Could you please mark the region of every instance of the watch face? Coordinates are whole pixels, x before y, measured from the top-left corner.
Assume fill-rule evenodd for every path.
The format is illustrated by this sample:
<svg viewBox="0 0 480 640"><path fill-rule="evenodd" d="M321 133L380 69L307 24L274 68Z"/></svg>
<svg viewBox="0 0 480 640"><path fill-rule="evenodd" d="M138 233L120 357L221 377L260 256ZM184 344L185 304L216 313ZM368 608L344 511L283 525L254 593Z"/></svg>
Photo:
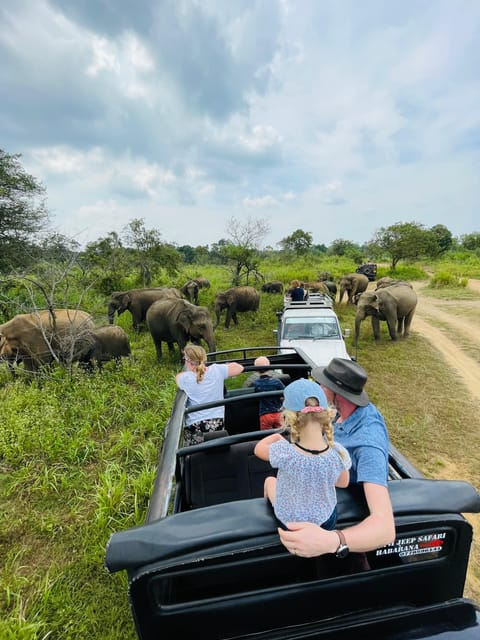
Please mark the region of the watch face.
<svg viewBox="0 0 480 640"><path fill-rule="evenodd" d="M348 555L349 551L349 550L348 546L344 545L340 545L336 552L336 557L340 558L344 558Z"/></svg>

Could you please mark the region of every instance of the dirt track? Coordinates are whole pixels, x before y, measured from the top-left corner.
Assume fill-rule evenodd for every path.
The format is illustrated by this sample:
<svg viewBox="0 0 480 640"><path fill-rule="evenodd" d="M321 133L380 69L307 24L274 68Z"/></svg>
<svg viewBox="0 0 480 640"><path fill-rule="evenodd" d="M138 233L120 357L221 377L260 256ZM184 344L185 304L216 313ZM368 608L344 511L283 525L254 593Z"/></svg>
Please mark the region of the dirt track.
<svg viewBox="0 0 480 640"><path fill-rule="evenodd" d="M426 296L422 296L421 291L426 283L414 283L419 298L416 312L412 323L411 332L416 332L430 341L433 345L444 357L448 365L454 369L462 379L472 395L480 402L480 362L472 356L473 347L480 348L480 301L449 301L434 299ZM468 286L474 290L480 293L480 280L469 280ZM448 338L448 328L457 336L456 340ZM471 344L472 350L465 346Z"/></svg>
<svg viewBox="0 0 480 640"><path fill-rule="evenodd" d="M474 399L480 402L480 301L476 300L451 301L422 296L422 289L426 283L413 283L419 298L411 329L412 334L416 332L431 342L434 347L443 355L448 366L457 372ZM466 595L478 601L480 597L480 581L478 577L480 564L480 514L465 514L474 529L474 538L466 584ZM451 479L459 478L458 460L454 463L445 465L442 470L443 477ZM480 294L480 280L468 280L468 287Z"/></svg>

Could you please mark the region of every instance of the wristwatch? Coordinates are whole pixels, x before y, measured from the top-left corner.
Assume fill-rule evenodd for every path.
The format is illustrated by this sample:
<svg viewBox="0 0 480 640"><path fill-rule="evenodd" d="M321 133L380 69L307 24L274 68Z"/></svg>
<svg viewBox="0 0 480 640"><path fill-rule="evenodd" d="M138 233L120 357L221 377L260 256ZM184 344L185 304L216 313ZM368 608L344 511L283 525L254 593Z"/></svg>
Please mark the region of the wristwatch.
<svg viewBox="0 0 480 640"><path fill-rule="evenodd" d="M349 553L349 548L346 542L346 539L342 531L336 530L334 530L337 535L338 535L340 542L339 546L338 547L335 552L336 557L339 558L345 558Z"/></svg>

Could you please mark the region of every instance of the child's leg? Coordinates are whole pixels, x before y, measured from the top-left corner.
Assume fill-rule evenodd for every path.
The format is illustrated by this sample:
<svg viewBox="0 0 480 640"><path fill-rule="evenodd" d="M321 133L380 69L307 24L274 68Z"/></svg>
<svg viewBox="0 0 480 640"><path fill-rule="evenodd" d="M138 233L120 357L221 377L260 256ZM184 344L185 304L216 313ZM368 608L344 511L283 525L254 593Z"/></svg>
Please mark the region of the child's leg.
<svg viewBox="0 0 480 640"><path fill-rule="evenodd" d="M264 497L268 498L273 506L275 499L276 485L277 481L276 477L270 476L265 479L264 486Z"/></svg>

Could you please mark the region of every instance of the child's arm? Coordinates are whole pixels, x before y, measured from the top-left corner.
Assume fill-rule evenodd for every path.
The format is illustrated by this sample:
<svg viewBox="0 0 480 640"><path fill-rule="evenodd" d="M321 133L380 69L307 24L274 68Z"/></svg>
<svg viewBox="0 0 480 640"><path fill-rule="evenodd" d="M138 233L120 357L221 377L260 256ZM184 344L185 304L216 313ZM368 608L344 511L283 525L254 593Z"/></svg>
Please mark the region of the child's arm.
<svg viewBox="0 0 480 640"><path fill-rule="evenodd" d="M259 441L256 445L254 450L254 454L261 459L267 461L269 460L269 449L270 445L274 442L282 439L283 437L280 433L276 433L265 437Z"/></svg>
<svg viewBox="0 0 480 640"><path fill-rule="evenodd" d="M340 488L344 488L348 487L350 478L350 474L349 470L345 470L340 473L340 474L336 481L335 486Z"/></svg>

